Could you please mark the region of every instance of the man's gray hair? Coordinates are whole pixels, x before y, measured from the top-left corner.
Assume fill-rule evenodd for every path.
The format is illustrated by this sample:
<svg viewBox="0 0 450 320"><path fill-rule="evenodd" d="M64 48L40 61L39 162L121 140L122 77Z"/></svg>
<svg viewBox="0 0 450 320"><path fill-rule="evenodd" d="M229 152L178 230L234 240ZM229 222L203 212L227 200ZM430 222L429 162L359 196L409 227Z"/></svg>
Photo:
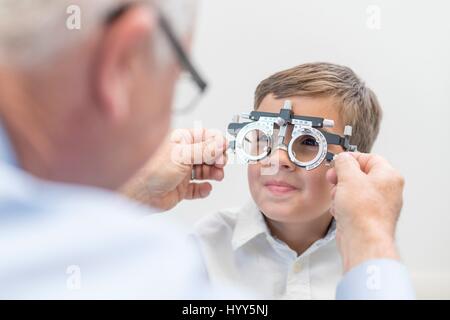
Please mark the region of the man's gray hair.
<svg viewBox="0 0 450 320"><path fill-rule="evenodd" d="M38 62L52 55L60 49L69 48L75 44L101 25L111 11L127 3L146 3L157 6L169 20L176 33L180 36L192 27L196 0L70 0L0 0L0 64L28 64ZM71 30L66 26L74 8L80 11L80 29Z"/></svg>

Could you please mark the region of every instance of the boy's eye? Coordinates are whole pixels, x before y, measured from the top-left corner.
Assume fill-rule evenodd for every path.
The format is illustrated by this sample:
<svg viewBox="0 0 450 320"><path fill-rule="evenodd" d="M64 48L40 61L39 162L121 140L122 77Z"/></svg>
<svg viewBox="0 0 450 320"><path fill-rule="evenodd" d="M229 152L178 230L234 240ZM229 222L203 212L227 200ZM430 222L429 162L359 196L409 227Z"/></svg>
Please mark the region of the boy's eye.
<svg viewBox="0 0 450 320"><path fill-rule="evenodd" d="M311 161L316 157L319 151L319 145L314 137L308 135L304 135L297 138L294 142L292 148L293 153L297 161L303 162L303 163Z"/></svg>
<svg viewBox="0 0 450 320"><path fill-rule="evenodd" d="M318 144L315 139L309 138L302 140L301 143L301 144L309 146L318 146Z"/></svg>

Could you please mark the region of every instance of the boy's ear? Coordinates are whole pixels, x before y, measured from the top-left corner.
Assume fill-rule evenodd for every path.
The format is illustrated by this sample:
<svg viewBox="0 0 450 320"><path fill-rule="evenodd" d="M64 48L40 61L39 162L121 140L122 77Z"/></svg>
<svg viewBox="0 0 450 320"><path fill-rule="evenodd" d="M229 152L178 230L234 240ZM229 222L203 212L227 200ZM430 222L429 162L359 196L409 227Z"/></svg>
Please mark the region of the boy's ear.
<svg viewBox="0 0 450 320"><path fill-rule="evenodd" d="M135 6L129 8L113 21L105 27L100 37L94 69L95 74L94 79L94 85L95 95L102 112L115 122L121 122L126 119L130 111L130 105L133 81L135 81L133 64L144 57L151 58L149 51L143 54L143 50L148 51L154 34L157 27L157 19L155 10L148 6Z"/></svg>

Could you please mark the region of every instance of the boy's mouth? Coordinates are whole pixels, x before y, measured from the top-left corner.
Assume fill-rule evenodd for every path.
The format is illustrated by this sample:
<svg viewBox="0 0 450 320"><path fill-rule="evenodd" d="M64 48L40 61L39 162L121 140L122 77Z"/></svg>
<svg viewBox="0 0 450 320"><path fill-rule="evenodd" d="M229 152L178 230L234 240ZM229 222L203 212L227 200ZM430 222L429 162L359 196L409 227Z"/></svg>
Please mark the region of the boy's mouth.
<svg viewBox="0 0 450 320"><path fill-rule="evenodd" d="M265 182L264 186L272 193L279 195L287 194L288 193L298 190L298 188L292 185L282 181L272 180Z"/></svg>

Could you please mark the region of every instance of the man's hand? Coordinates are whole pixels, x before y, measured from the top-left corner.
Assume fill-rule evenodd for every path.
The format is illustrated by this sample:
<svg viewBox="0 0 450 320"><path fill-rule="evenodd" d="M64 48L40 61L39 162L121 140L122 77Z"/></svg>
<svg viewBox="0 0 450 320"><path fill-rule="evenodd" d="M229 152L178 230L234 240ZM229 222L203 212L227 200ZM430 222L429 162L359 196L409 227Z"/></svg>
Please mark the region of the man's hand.
<svg viewBox="0 0 450 320"><path fill-rule="evenodd" d="M194 171L195 180L212 180L221 181L224 177L224 167L226 163L226 156L227 142L221 131L204 129L179 129L174 131L148 163L136 176L123 187L122 192L132 198L162 211L171 209L184 199L197 199L207 197L213 188L209 182L196 183L192 181Z"/></svg>
<svg viewBox="0 0 450 320"><path fill-rule="evenodd" d="M332 192L333 202L331 212L337 221L337 243L343 259L345 272L366 260L383 258L394 259L400 259L395 245L395 228L402 206L404 179L386 160L379 156L359 153L340 153L334 161L334 167L327 172L327 178L334 186Z"/></svg>

